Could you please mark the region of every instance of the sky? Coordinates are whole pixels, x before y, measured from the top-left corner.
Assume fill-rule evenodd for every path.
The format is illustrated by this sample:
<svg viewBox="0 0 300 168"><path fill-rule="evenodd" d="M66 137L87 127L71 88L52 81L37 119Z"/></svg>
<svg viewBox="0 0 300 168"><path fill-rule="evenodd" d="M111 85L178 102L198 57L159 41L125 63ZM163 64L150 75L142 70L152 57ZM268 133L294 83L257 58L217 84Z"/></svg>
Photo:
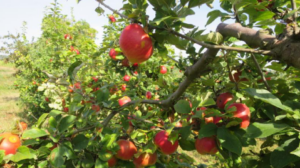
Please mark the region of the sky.
<svg viewBox="0 0 300 168"><path fill-rule="evenodd" d="M22 32L22 28L23 21L27 21L27 29L26 34L29 40L33 37L38 38L41 34L41 27L42 19L46 10L54 0L0 0L0 36L6 35L9 32L14 34L19 32L20 33ZM76 20L84 20L88 22L90 26L98 31L96 43L99 44L101 43L102 31L102 26L109 23L106 14L110 14L113 13L104 7L102 8L105 9L105 14L100 16L95 12L95 8L100 4L94 0L81 0L79 4L77 4L76 0L57 0L62 6L62 13L70 16L71 13L71 9L73 9L73 13ZM201 29L205 29L209 32L210 31L214 31L220 22L220 18L217 19L211 24L204 28L207 20L207 13L213 9L211 9L205 5L202 5L201 8L193 8L196 14L191 16L187 16L186 22L193 24L197 26ZM106 0L105 3L115 9L121 9L123 0ZM154 11L149 7L148 8L147 13L150 17L150 19L153 19L155 15ZM219 6L220 1L216 0L213 5L215 9L221 10ZM234 22L234 20L230 20L229 22ZM2 44L0 40L0 48Z"/></svg>

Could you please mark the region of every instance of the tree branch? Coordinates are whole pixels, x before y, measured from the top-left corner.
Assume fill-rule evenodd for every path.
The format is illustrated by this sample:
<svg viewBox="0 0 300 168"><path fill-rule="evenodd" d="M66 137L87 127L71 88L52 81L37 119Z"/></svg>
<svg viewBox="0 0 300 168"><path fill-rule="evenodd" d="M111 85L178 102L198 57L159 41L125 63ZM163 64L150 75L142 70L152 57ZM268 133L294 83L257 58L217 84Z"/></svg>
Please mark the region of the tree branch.
<svg viewBox="0 0 300 168"><path fill-rule="evenodd" d="M291 5L293 10L295 10L295 12L293 16L293 20L296 24L297 20L296 22L297 16L297 8L296 1L295 0L291 0ZM296 25L297 27L297 24Z"/></svg>

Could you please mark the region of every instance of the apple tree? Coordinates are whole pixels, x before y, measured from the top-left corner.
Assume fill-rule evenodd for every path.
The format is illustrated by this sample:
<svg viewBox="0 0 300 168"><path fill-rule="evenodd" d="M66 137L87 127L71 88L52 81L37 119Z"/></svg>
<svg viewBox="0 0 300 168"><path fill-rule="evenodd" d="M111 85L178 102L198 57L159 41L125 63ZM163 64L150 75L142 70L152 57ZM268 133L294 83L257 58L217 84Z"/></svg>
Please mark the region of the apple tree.
<svg viewBox="0 0 300 168"><path fill-rule="evenodd" d="M48 108L35 114L39 117L30 128L0 135L0 160L3 164L14 165L18 167L160 167L197 167L206 166L184 152L196 151L201 155L212 155L211 159L217 160L211 167L265 167L276 168L300 166L299 142L300 95L300 59L297 54L299 49L298 7L300 2L293 0L220 0L221 10L212 9L207 15L208 21L202 24L208 25L218 18L231 24L220 23L214 32L207 33L191 24L185 23L185 18L197 14L194 9L204 5L211 6L212 0L123 0L123 7L119 10L108 6L104 0L97 0L99 4L95 11L108 17L108 25L104 26L103 40L99 48L94 41L95 30L91 29L87 23L71 21L61 14L57 3L53 4L53 8L43 19L43 35L37 41L30 44L30 50L19 57L17 61L20 72L18 82L23 82L23 88L19 91L31 95L32 101L44 101L36 105L39 109L46 104ZM152 8L156 14L152 21L147 15L146 8ZM176 56L174 47L186 53L187 56ZM36 80L40 83L32 89L23 89ZM111 10L113 14L104 14L104 8Z"/></svg>

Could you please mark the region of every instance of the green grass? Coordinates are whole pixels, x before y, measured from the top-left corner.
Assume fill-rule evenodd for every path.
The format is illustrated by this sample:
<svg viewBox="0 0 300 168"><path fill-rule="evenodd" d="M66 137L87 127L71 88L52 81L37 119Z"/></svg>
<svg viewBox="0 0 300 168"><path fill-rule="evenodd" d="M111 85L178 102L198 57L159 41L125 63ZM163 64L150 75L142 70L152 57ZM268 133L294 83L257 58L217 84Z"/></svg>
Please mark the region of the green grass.
<svg viewBox="0 0 300 168"><path fill-rule="evenodd" d="M14 74L16 71L13 64L9 63L5 63L2 61L0 61L0 124L0 133L3 132L11 130L14 126L16 121L21 119L22 111L18 104L19 102L19 92L13 87L14 81L15 79Z"/></svg>

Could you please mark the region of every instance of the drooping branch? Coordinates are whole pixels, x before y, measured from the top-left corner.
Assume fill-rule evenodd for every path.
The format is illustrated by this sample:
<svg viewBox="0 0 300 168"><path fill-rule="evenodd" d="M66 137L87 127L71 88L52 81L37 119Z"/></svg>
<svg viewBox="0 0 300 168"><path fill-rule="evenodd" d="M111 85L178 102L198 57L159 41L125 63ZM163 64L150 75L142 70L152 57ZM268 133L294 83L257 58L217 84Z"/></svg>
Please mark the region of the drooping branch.
<svg viewBox="0 0 300 168"><path fill-rule="evenodd" d="M252 55L251 53L251 56L258 70L260 75L261 75L261 77L267 89L267 90L271 92L271 89L267 82L265 77L263 73L261 68L260 67L256 58L253 53Z"/></svg>

